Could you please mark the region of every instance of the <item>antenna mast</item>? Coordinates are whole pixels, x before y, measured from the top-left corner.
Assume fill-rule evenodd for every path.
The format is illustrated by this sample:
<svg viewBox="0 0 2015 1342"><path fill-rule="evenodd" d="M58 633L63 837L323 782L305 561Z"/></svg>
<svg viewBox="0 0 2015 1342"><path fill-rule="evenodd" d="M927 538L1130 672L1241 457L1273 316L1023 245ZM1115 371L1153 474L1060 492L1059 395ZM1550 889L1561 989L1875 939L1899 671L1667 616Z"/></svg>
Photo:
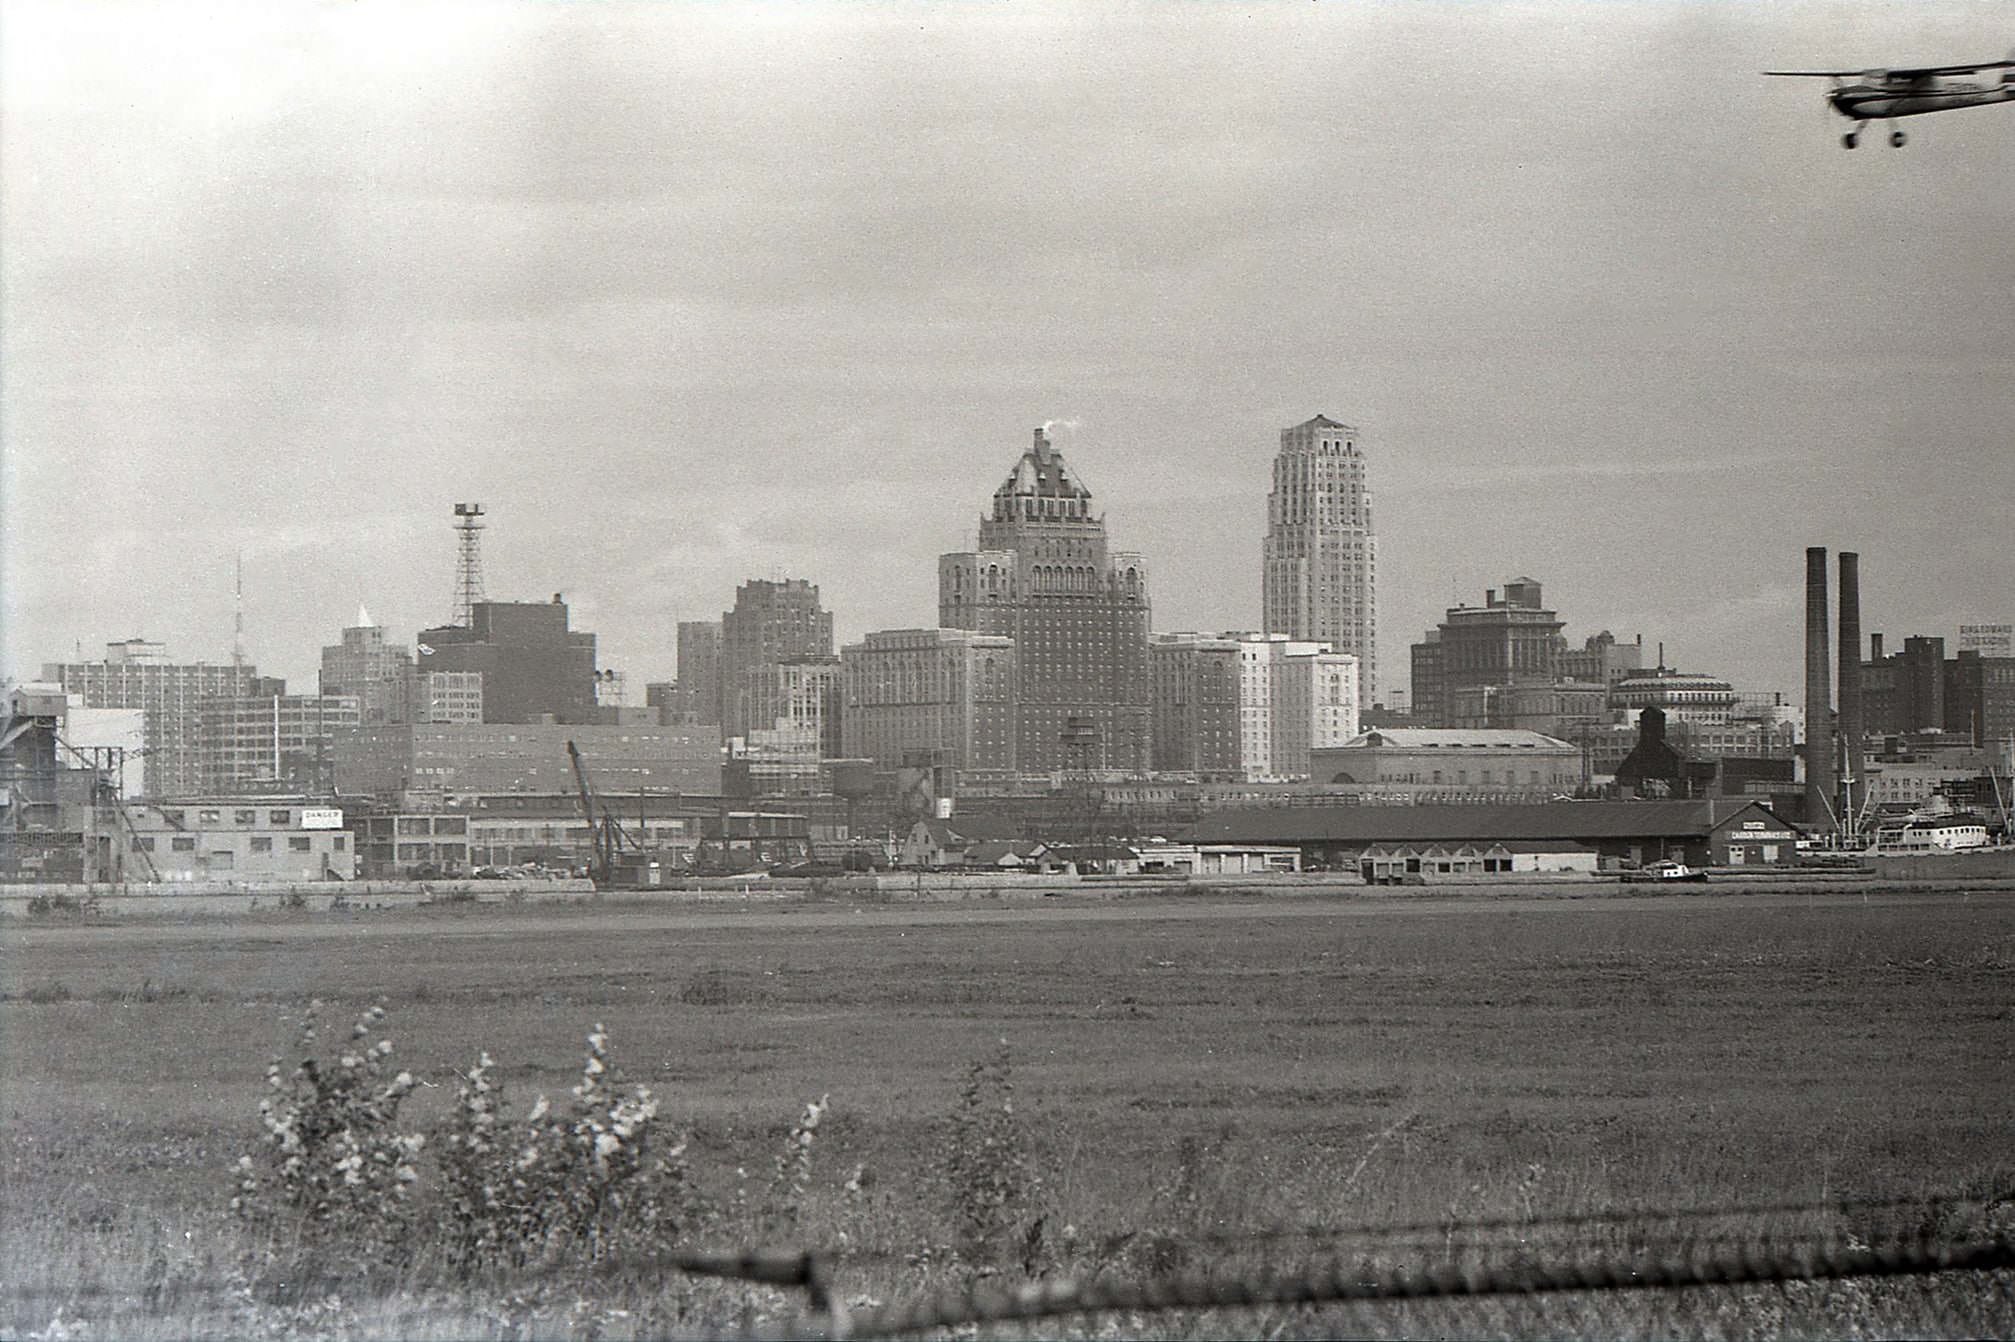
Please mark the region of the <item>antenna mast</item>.
<svg viewBox="0 0 2015 1342"><path fill-rule="evenodd" d="M456 503L454 507L455 524L459 535L457 572L454 599L454 624L467 628L473 627L473 606L486 599L480 564L480 532L483 528L484 511L480 503Z"/></svg>
<svg viewBox="0 0 2015 1342"><path fill-rule="evenodd" d="M234 636L232 657L234 669L241 673L245 663L243 632L243 554L241 549L236 552L235 584ZM246 693L242 685L234 685L234 693Z"/></svg>

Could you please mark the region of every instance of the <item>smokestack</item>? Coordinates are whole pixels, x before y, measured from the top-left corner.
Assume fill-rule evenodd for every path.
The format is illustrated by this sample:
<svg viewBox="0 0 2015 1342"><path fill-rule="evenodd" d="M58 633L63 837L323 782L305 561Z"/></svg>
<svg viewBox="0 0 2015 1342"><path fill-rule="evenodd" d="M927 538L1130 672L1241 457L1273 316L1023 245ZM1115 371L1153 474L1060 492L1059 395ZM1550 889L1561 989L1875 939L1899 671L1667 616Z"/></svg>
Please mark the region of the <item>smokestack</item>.
<svg viewBox="0 0 2015 1342"><path fill-rule="evenodd" d="M1806 762L1805 821L1814 831L1825 832L1833 828L1831 815L1836 789L1830 677L1827 550L1823 547L1809 547L1806 552Z"/></svg>
<svg viewBox="0 0 2015 1342"><path fill-rule="evenodd" d="M1857 552L1841 552L1839 556L1838 696L1839 704L1838 731L1845 775L1842 780L1842 826L1851 829L1867 787L1863 775L1863 704L1860 613Z"/></svg>

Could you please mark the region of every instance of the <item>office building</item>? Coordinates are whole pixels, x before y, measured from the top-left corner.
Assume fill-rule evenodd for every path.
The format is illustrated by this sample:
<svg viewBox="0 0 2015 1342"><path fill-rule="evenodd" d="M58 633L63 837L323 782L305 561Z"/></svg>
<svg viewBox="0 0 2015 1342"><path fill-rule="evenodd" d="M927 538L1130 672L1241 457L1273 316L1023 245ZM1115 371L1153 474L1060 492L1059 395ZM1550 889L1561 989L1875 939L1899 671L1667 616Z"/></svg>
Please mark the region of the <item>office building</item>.
<svg viewBox="0 0 2015 1342"><path fill-rule="evenodd" d="M351 696L357 700L361 725L374 726L413 720L413 654L409 649L387 642L385 627L373 624L367 611L360 606L356 624L341 631L341 642L322 648L319 687L322 696Z"/></svg>
<svg viewBox="0 0 2015 1342"><path fill-rule="evenodd" d="M1365 443L1359 429L1320 416L1281 431L1268 502L1268 528L1263 547L1263 632L1325 643L1332 651L1357 658L1362 706L1373 703L1377 687L1377 561Z"/></svg>
<svg viewBox="0 0 2015 1342"><path fill-rule="evenodd" d="M337 734L360 726L360 701L353 695L275 695L205 700L198 709L197 758L201 796L274 791L326 797L334 792L333 748Z"/></svg>
<svg viewBox="0 0 2015 1342"><path fill-rule="evenodd" d="M721 681L722 625L721 621L680 621L677 627L677 670L676 691L669 701L670 719L702 724L718 724L721 719Z"/></svg>
<svg viewBox="0 0 2015 1342"><path fill-rule="evenodd" d="M1095 513L1092 495L1039 428L1031 445L993 496L991 514L981 518L977 551L943 554L939 560L939 625L1012 639L1017 652L1018 768L1027 772L1072 770L1140 772L1151 767L1152 709L1147 653L1150 610L1145 563L1136 553L1108 550L1104 517Z"/></svg>
<svg viewBox="0 0 2015 1342"><path fill-rule="evenodd" d="M469 625L438 626L420 633L415 667L422 676L443 672L480 674L483 720L487 723L527 723L551 721L570 725L594 722L597 697L595 634L569 629L568 607L557 592L550 602L474 602Z"/></svg>
<svg viewBox="0 0 2015 1342"><path fill-rule="evenodd" d="M909 629L873 632L841 650L843 756L874 761L879 769L894 770L920 755L946 763L961 774L1016 771L1016 647L1011 639L962 629Z"/></svg>
<svg viewBox="0 0 2015 1342"><path fill-rule="evenodd" d="M1241 655L1237 638L1188 632L1155 634L1148 647L1153 701L1153 767L1156 772L1191 773L1207 779L1244 779L1241 752Z"/></svg>
<svg viewBox="0 0 2015 1342"><path fill-rule="evenodd" d="M135 639L107 644L104 661L44 664L42 679L77 697L84 709L142 709L145 744L144 790L147 795L191 794L203 789L197 746L201 703L210 699L284 693L284 683L274 678L261 678L251 664L171 663L162 644Z"/></svg>
<svg viewBox="0 0 2015 1342"><path fill-rule="evenodd" d="M718 738L710 729L647 726L477 723L473 724L413 724L361 729L338 736L333 748L336 787L341 796L432 799L495 794L573 794L578 785L567 747L573 741L598 791L611 793L679 792L718 795L721 789L721 756Z"/></svg>
<svg viewBox="0 0 2015 1342"><path fill-rule="evenodd" d="M818 586L801 579L751 580L738 587L734 609L724 613L720 625L718 672L720 688L720 721L725 736L747 737L753 730L770 728L770 721L757 716L764 706L750 696L763 697L769 676L749 673L790 661L834 658L833 616L821 607ZM705 635L695 629L695 661L703 655ZM681 682L686 681L684 625L681 629Z"/></svg>
<svg viewBox="0 0 2015 1342"><path fill-rule="evenodd" d="M1455 698L1460 691L1486 686L1549 685L1562 679L1563 623L1552 610L1544 609L1540 583L1521 577L1506 584L1501 598L1496 588L1487 591L1483 607L1448 607L1440 627L1413 649L1415 718L1442 727L1455 721Z"/></svg>

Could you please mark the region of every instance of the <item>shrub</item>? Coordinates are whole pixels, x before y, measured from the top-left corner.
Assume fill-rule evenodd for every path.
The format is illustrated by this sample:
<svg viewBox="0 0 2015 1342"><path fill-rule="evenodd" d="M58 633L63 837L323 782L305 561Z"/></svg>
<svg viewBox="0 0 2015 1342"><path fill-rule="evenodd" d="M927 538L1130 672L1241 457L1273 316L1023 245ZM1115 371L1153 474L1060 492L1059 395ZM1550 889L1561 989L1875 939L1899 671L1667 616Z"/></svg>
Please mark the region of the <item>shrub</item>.
<svg viewBox="0 0 2015 1342"><path fill-rule="evenodd" d="M490 1079L494 1063L486 1052L460 1083L456 1113L439 1141L444 1227L450 1259L465 1270L486 1261L522 1262L572 1256L598 1262L614 1252L640 1250L661 1242L677 1231L688 1198L684 1143L662 1144L652 1126L659 1106L647 1088L639 1085L624 1091L608 1060L606 1033L598 1023L590 1034L582 1075L562 1113L541 1096L519 1125L504 1124L501 1084Z"/></svg>
<svg viewBox="0 0 2015 1342"><path fill-rule="evenodd" d="M379 1004L358 1015L344 1048L331 1066L314 1057L321 1003L311 1002L296 1036L300 1059L289 1077L276 1059L267 1070L269 1093L259 1107L266 1138L257 1155L243 1155L236 1166L237 1190L230 1207L241 1216L267 1222L287 1214L297 1219L303 1246L338 1246L371 1262L400 1241L411 1224L411 1194L424 1137L397 1130L398 1109L416 1083L407 1071L384 1080L394 1046L389 1039L369 1040L386 1013Z"/></svg>
<svg viewBox="0 0 2015 1342"><path fill-rule="evenodd" d="M1041 1183L1031 1168L1024 1136L1014 1108L1010 1053L1004 1039L992 1057L972 1064L948 1125L937 1175L948 1195L958 1256L976 1268L994 1265L1018 1233L1030 1244L1039 1241L1041 1217L1034 1215Z"/></svg>

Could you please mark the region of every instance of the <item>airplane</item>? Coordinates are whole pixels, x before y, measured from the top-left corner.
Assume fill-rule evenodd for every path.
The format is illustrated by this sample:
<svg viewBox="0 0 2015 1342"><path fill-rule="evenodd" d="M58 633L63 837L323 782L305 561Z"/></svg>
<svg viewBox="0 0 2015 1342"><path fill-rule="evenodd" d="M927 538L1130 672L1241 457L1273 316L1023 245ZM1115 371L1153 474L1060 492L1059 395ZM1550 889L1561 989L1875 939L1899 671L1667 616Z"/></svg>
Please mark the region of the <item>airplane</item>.
<svg viewBox="0 0 2015 1342"><path fill-rule="evenodd" d="M1824 78L1834 81L1826 99L1835 111L1858 123L1841 138L1845 148L1856 149L1864 120L1895 118L2003 102L2015 101L2015 51L2008 59L1983 63L1907 69L1877 69L1857 71L1764 71L1765 76ZM1948 76L1972 74L1990 70L2004 70L1998 85L1947 81ZM1898 127L1889 136L1892 147L1905 145L1906 133Z"/></svg>

